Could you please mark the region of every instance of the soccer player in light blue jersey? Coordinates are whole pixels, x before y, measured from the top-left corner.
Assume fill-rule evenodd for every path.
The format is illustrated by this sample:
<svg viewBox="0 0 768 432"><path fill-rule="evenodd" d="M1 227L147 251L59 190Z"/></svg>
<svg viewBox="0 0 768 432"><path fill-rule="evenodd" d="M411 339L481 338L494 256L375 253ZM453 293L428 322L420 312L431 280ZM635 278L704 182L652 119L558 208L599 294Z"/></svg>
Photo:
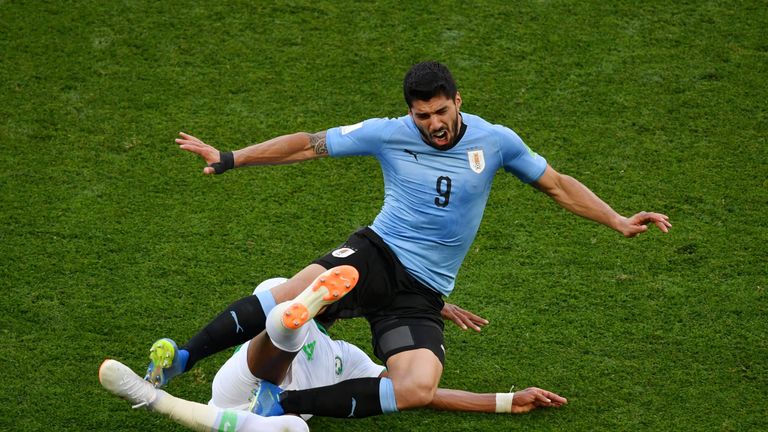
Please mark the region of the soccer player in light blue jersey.
<svg viewBox="0 0 768 432"><path fill-rule="evenodd" d="M363 316L370 322L375 355L387 365L388 377L353 379L313 390L283 391L276 387L253 411L259 414L303 413L339 417L362 417L426 406L433 400L443 369L445 357L442 316L448 315L442 298L451 293L458 270L476 234L495 174L500 168L541 191L570 212L612 228L628 238L645 232L652 223L665 233L671 226L668 217L659 213L641 212L629 217L621 216L575 178L557 172L541 156L530 150L514 131L461 111L462 98L448 69L438 62L415 64L404 77L404 95L409 110L405 116L393 119L373 119L316 133L298 133L282 136L232 152L223 152L184 132L176 141L181 149L201 156L207 163L204 174L219 174L236 167L292 163L329 156L336 157L359 155L376 157L384 175L384 205L372 224L351 235L342 245L310 264L285 283L264 294L235 302L182 347L165 338L153 345L147 378L161 385L205 356L246 341L264 330L266 314L276 305L289 302L291 310L301 310L312 296L310 283L322 273L337 266L352 266L360 273L356 287L337 302L331 302L318 320ZM456 321L474 328L485 323L461 310ZM285 326L301 326L307 319L306 313L285 317Z"/></svg>

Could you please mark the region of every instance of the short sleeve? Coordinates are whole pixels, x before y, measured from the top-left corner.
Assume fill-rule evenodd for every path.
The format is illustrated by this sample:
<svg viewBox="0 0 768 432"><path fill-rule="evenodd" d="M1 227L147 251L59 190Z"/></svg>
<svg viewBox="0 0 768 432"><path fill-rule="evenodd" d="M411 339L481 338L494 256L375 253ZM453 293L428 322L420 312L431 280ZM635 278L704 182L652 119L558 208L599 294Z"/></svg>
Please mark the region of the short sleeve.
<svg viewBox="0 0 768 432"><path fill-rule="evenodd" d="M327 148L330 156L335 157L376 155L380 150L382 145L391 133L394 120L388 119L370 119L351 125L331 128L326 133Z"/></svg>
<svg viewBox="0 0 768 432"><path fill-rule="evenodd" d="M517 134L510 129L503 126L497 126L502 161L505 171L511 173L520 179L523 183L530 183L539 179L544 172L547 166L547 161L541 156L529 148Z"/></svg>

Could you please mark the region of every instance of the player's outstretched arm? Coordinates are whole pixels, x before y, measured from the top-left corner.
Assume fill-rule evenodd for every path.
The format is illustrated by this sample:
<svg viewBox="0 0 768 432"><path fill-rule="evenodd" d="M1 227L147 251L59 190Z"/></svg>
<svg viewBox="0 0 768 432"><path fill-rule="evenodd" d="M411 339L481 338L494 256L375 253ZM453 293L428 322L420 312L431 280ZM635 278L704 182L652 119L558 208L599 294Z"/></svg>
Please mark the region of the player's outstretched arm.
<svg viewBox="0 0 768 432"><path fill-rule="evenodd" d="M667 232L671 226L668 216L659 213L649 212L640 212L628 218L621 215L616 212L589 189L573 177L562 174L547 166L544 174L532 185L548 195L561 206L573 213L607 226L621 233L626 237L633 237L648 230L648 224L654 223L662 232Z"/></svg>
<svg viewBox="0 0 768 432"><path fill-rule="evenodd" d="M219 174L233 168L252 165L272 165L293 163L321 157L327 156L326 139L326 131L314 133L301 132L278 137L231 152L222 152L199 139L183 132L179 133L180 137L175 140L180 149L196 154L203 158L207 165L203 170L204 174Z"/></svg>
<svg viewBox="0 0 768 432"><path fill-rule="evenodd" d="M482 394L465 391L439 388L436 393L429 407L437 410L452 411L520 414L529 412L537 408L548 407L559 407L567 403L567 399L556 394L536 387L530 387L514 393L488 393Z"/></svg>

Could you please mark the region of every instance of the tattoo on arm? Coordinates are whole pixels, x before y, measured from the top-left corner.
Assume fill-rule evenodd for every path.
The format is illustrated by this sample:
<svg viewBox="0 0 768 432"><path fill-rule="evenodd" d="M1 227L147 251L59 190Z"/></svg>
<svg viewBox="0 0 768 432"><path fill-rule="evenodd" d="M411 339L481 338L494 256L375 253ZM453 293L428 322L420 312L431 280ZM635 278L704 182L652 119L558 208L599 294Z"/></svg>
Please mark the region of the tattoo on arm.
<svg viewBox="0 0 768 432"><path fill-rule="evenodd" d="M321 155L328 154L326 143L326 132L322 131L309 135L310 145L316 155Z"/></svg>

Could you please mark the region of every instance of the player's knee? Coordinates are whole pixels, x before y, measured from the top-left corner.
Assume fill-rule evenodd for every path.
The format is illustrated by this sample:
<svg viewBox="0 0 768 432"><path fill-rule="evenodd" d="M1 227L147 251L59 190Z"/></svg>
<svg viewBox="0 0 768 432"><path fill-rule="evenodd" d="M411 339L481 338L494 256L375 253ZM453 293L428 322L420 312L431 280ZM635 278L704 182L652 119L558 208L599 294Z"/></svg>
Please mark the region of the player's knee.
<svg viewBox="0 0 768 432"><path fill-rule="evenodd" d="M326 269L317 264L311 264L304 269L285 282L271 289L272 296L277 304L294 299L299 294L318 276Z"/></svg>
<svg viewBox="0 0 768 432"><path fill-rule="evenodd" d="M411 409L428 406L432 401L437 389L437 384L427 380L412 379L401 383L394 382L395 396L397 404L398 410Z"/></svg>

